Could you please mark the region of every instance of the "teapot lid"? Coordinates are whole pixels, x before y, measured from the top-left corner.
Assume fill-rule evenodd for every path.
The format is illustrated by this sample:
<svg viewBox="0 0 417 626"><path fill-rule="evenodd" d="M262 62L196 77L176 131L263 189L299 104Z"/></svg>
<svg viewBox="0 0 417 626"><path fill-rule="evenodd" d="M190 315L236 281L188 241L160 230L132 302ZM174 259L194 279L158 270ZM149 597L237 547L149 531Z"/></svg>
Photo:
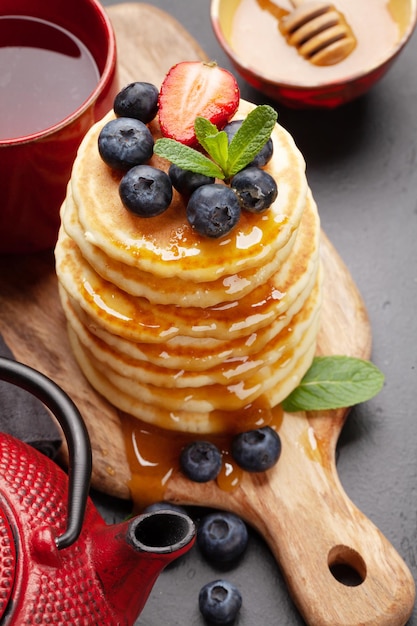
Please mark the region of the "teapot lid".
<svg viewBox="0 0 417 626"><path fill-rule="evenodd" d="M0 621L7 610L14 586L16 569L16 548L13 533L7 517L4 511L0 509L0 587L1 591L0 596Z"/></svg>

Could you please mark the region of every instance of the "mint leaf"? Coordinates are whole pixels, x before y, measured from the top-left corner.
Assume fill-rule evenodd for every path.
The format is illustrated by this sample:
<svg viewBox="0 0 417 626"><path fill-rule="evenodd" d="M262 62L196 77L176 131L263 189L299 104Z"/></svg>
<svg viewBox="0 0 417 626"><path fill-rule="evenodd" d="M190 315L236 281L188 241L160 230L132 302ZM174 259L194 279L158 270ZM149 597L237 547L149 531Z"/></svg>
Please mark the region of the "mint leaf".
<svg viewBox="0 0 417 626"><path fill-rule="evenodd" d="M165 138L159 139L155 142L154 153L168 160L183 169L228 181L235 174L249 164L269 139L277 119L277 113L273 108L267 105L260 105L250 112L238 130L229 145L226 131L218 131L217 127L208 120L202 117L197 117L194 124L197 139L209 156L204 155L198 151L172 139Z"/></svg>
<svg viewBox="0 0 417 626"><path fill-rule="evenodd" d="M229 146L229 154L226 169L226 177L232 176L249 164L266 143L270 136L277 120L277 113L273 108L267 105L260 105L250 112L233 138Z"/></svg>
<svg viewBox="0 0 417 626"><path fill-rule="evenodd" d="M315 357L311 366L296 389L281 403L286 412L327 410L348 407L367 401L376 395L382 388L384 381L384 375L375 365L368 361L352 357L342 356L332 356L328 357Z"/></svg>
<svg viewBox="0 0 417 626"><path fill-rule="evenodd" d="M196 133L196 137L200 144L204 146L203 142L205 137L216 134L219 132L217 127L209 120L203 117L199 116L195 119L194 125L195 133Z"/></svg>
<svg viewBox="0 0 417 626"><path fill-rule="evenodd" d="M223 131L218 131L217 127L208 120L202 117L197 117L194 126L197 139L200 144L224 172L227 166L228 154L228 139L227 134Z"/></svg>
<svg viewBox="0 0 417 626"><path fill-rule="evenodd" d="M196 150L174 140L166 138L156 140L154 147L154 153L161 157L165 158L179 167L196 173L200 173L210 177L224 178L224 174L220 167L207 157Z"/></svg>

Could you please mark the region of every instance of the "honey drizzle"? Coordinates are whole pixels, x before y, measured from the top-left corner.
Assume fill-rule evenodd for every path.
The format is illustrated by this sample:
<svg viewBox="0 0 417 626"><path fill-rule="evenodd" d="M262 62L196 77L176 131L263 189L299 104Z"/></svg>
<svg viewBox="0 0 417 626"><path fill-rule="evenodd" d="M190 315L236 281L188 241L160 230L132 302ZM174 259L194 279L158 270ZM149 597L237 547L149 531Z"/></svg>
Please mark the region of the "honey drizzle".
<svg viewBox="0 0 417 626"><path fill-rule="evenodd" d="M285 289L279 290L275 284L275 275L268 279L266 283L255 288L253 292L239 300L219 304L204 308L196 307L181 308L176 305L156 305L141 297L134 298L126 294L120 289L91 270L89 275L84 275L81 285L82 291L82 298L87 304L91 314L109 328L116 326L122 336L130 338L131 334L136 335L139 328L142 342L147 336L148 341L163 342L180 334L187 334L186 328L190 336L222 338L226 333L233 337L240 337L244 330L247 334L265 326L275 319L280 310L285 307ZM302 274L303 266L300 262L293 282Z"/></svg>
<svg viewBox="0 0 417 626"><path fill-rule="evenodd" d="M301 434L298 440L298 444L310 460L318 463L324 467L330 467L331 459L329 450L328 441L322 437L318 435L313 426L308 426Z"/></svg>
<svg viewBox="0 0 417 626"><path fill-rule="evenodd" d="M257 405L246 406L246 411L238 411L239 415L228 414L225 418L231 426L230 433L211 435L179 432L164 429L148 424L126 414L122 415L122 429L127 459L131 474L131 478L128 485L135 508L139 511L149 504L163 500L169 480L179 470L179 460L182 447L193 441L210 439L222 452L223 460L222 469L216 481L218 486L222 491L231 492L239 486L243 472L235 463L230 453L232 437L238 432L268 425L278 432L283 419L282 407L278 406L271 410Z"/></svg>

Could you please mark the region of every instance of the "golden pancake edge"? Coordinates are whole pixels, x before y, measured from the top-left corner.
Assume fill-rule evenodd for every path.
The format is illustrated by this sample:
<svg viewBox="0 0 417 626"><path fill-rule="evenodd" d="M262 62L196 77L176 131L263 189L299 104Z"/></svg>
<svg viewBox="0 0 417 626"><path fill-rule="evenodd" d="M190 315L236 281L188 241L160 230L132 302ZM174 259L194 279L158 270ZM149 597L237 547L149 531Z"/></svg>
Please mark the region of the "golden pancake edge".
<svg viewBox="0 0 417 626"><path fill-rule="evenodd" d="M110 114L89 131L80 147L61 212L62 224L55 253L61 300L67 318L70 343L82 371L93 387L117 408L147 422L169 429L200 433L226 432L239 429L239 415L260 409L271 412L297 385L313 360L320 321L321 293L321 271L319 253L320 224L317 209L306 180L304 160L287 131L277 124L272 134L275 154L265 168L277 180L278 196L271 208L259 215L243 212L241 220L232 232L216 241L198 235L186 222L183 199L175 190L172 204L164 214L149 219L132 215L123 207L118 192L120 175L112 171L100 158L97 147L97 136ZM242 119L254 106L242 100L235 119ZM154 156L150 164L167 170L169 164ZM160 136L155 120L150 126L155 137Z"/></svg>

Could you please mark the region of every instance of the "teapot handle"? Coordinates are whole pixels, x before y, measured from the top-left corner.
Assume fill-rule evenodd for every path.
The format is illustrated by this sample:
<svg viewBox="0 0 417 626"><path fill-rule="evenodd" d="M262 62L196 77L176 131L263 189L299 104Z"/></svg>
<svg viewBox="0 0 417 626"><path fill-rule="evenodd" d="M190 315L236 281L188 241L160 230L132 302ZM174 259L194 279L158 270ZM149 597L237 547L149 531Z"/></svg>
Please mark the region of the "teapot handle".
<svg viewBox="0 0 417 626"><path fill-rule="evenodd" d="M45 375L26 365L4 357L0 357L0 379L15 385L27 391L39 399L46 407L50 409L62 428L68 445L69 463L69 481L67 505L68 511L68 518L65 532L54 540L58 549L66 548L76 541L82 529L90 484L92 468L92 454L90 438L83 419L77 407L67 394L55 383Z"/></svg>

